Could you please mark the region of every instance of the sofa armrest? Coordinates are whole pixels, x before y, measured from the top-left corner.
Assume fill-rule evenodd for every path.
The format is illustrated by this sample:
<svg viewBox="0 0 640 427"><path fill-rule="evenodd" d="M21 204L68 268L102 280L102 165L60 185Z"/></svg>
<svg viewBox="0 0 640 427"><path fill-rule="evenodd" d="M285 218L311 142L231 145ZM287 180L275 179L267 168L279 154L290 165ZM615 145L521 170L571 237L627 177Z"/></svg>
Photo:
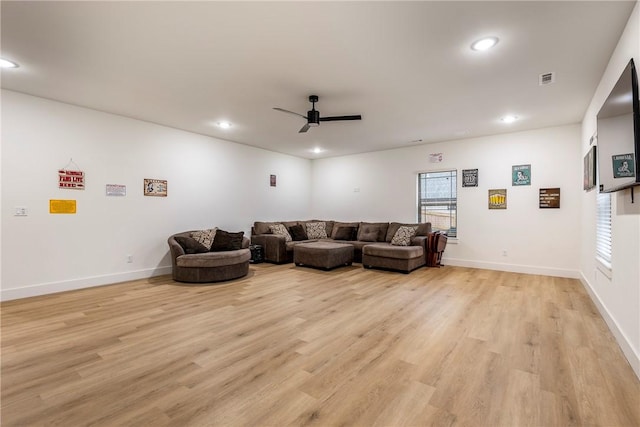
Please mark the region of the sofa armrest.
<svg viewBox="0 0 640 427"><path fill-rule="evenodd" d="M283 263L288 261L285 237L283 236L270 234L251 235L251 243L255 245L261 245L263 248L264 257L265 261L275 263Z"/></svg>
<svg viewBox="0 0 640 427"><path fill-rule="evenodd" d="M423 248L423 252L426 260L426 256L428 251L428 245L429 237L427 236L416 236L412 238L411 243L412 246L420 246Z"/></svg>
<svg viewBox="0 0 640 427"><path fill-rule="evenodd" d="M171 257L172 265L175 271L177 257L185 254L185 252L181 245L175 240L175 236L170 236L168 239L168 244L170 248Z"/></svg>

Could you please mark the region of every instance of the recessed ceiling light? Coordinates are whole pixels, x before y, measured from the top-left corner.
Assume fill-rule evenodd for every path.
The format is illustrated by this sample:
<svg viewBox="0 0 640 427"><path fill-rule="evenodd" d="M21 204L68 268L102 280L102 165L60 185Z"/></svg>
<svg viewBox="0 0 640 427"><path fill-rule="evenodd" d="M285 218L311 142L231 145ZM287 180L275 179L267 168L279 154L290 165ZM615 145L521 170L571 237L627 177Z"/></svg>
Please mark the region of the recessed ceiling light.
<svg viewBox="0 0 640 427"><path fill-rule="evenodd" d="M508 115L503 117L500 119L503 123L511 123L515 122L518 118L517 116L512 115Z"/></svg>
<svg viewBox="0 0 640 427"><path fill-rule="evenodd" d="M471 50L482 51L487 50L491 48L497 44L499 40L497 37L488 37L475 41L471 46Z"/></svg>
<svg viewBox="0 0 640 427"><path fill-rule="evenodd" d="M222 121L217 123L217 126L223 129L229 129L231 127L231 123L230 123L226 121Z"/></svg>
<svg viewBox="0 0 640 427"><path fill-rule="evenodd" d="M5 58L0 58L0 67L3 68L18 68L19 66L18 64L8 60L4 59Z"/></svg>
<svg viewBox="0 0 640 427"><path fill-rule="evenodd" d="M317 147L316 147L311 150L311 151L316 154L322 153L324 151L321 148Z"/></svg>

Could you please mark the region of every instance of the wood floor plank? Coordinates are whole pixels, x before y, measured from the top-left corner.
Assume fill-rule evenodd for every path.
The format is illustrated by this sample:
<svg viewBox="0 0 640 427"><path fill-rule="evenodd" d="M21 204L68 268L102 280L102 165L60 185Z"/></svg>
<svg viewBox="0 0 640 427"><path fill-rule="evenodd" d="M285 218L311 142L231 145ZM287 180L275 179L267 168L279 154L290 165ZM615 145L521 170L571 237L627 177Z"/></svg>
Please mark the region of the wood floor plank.
<svg viewBox="0 0 640 427"><path fill-rule="evenodd" d="M209 286L185 285L173 281L167 276L1 303L1 425L6 426L56 425L75 426L153 425L158 426L283 426L287 425L348 426L640 426L640 384L586 291L577 280L456 267L424 268L408 274L363 269L359 263L327 272L288 265L257 264L246 278Z"/></svg>

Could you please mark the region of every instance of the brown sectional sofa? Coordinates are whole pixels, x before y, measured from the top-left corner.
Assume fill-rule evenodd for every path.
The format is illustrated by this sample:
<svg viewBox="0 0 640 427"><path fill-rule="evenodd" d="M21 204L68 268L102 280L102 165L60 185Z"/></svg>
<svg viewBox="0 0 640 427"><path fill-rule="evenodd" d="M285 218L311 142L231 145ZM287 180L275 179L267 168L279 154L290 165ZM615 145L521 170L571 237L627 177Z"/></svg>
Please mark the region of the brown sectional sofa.
<svg viewBox="0 0 640 427"><path fill-rule="evenodd" d="M377 267L410 271L421 266L425 265L428 249L427 245L429 236L432 232L430 223L416 224L407 224L395 222L342 222L330 220L304 220L306 221L255 222L251 230L251 244L262 246L265 261L279 264L293 262L293 249L296 244L307 242L318 241L313 239L286 242L284 236L271 233L270 225L283 224L287 229L296 225L305 225L311 222L325 222L327 238L322 240L351 244L354 248L354 262L363 263L363 248L368 245L373 245L370 256L364 256L364 267L373 266ZM391 241L398 228L402 226L418 226L416 235L411 241L411 246L420 246L423 254L416 258L416 249L391 245ZM354 227L358 230L354 240L347 240L339 239L340 229L344 227Z"/></svg>

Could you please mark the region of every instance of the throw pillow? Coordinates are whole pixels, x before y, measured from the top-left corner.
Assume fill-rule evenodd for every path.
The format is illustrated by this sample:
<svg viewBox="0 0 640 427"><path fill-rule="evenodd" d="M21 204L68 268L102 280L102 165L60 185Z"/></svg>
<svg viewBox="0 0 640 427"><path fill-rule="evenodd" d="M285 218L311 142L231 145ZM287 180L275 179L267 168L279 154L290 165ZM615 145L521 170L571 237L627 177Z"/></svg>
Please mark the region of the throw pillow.
<svg viewBox="0 0 640 427"><path fill-rule="evenodd" d="M409 246L413 237L416 235L417 226L400 226L396 232L391 241L391 245L402 246Z"/></svg>
<svg viewBox="0 0 640 427"><path fill-rule="evenodd" d="M176 236L175 239L177 243L181 246L186 254L192 254L203 253L210 252L207 248L192 237L182 236Z"/></svg>
<svg viewBox="0 0 640 427"><path fill-rule="evenodd" d="M327 239L326 226L326 222L310 222L306 224L306 230L308 239Z"/></svg>
<svg viewBox="0 0 640 427"><path fill-rule="evenodd" d="M291 236L293 241L298 241L307 240L307 235L303 226L301 225L296 225L289 227L289 232Z"/></svg>
<svg viewBox="0 0 640 427"><path fill-rule="evenodd" d="M269 227L269 230L270 228L272 234L285 236L284 237L286 242L291 242L292 238L287 229L283 224L274 224Z"/></svg>
<svg viewBox="0 0 640 427"><path fill-rule="evenodd" d="M337 240L350 241L354 241L356 238L357 232L357 228L355 227L347 227L341 226L336 231L334 239Z"/></svg>
<svg viewBox="0 0 640 427"><path fill-rule="evenodd" d="M209 250L210 250L216 234L218 228L212 228L214 229L209 229L197 231L191 233L191 237L201 244Z"/></svg>
<svg viewBox="0 0 640 427"><path fill-rule="evenodd" d="M214 252L221 251L226 251L237 250L242 249L242 244L243 240L244 232L236 232L238 233L223 231L225 230L218 230L216 233L215 238L211 247L210 251Z"/></svg>

